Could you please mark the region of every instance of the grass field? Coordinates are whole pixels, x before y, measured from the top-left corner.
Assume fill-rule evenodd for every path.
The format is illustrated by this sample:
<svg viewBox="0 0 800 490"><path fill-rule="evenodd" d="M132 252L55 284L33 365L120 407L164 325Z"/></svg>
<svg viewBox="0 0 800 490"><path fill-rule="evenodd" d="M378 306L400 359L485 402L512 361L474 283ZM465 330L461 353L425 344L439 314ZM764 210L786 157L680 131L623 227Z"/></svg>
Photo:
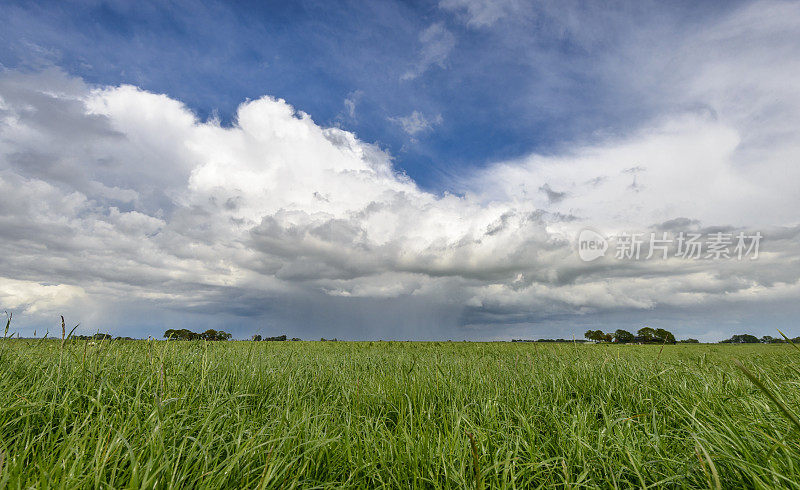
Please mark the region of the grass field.
<svg viewBox="0 0 800 490"><path fill-rule="evenodd" d="M272 342L230 342L80 341L5 339L0 347L0 487L147 487L170 488L271 487L520 488L545 487L800 487L800 431L791 418L800 411L800 352L787 345L678 345L638 346L508 343ZM735 357L764 385L757 387L734 362Z"/></svg>

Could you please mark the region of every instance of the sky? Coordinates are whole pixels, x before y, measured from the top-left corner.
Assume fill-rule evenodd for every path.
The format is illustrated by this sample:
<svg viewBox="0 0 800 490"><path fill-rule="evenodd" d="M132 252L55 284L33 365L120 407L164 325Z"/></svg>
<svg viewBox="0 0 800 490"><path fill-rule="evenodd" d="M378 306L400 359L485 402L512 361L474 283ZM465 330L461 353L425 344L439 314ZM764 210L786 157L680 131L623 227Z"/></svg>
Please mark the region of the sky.
<svg viewBox="0 0 800 490"><path fill-rule="evenodd" d="M60 314L80 332L159 337L167 328L224 329L243 339L255 334L351 339L488 340L582 336L587 329L666 328L680 337L714 341L739 333L800 335L800 218L800 92L800 4L796 2L549 2L442 0L427 2L3 2L0 38L0 307L14 314L13 330L24 336L60 331ZM586 261L579 238L588 229L606 245L605 254ZM694 234L702 244L699 258L681 256L681 238ZM642 237L642 256L625 253L626 236ZM748 240L744 257L737 256L737 237ZM726 253L713 254L714 236ZM666 240L663 256L653 237Z"/></svg>

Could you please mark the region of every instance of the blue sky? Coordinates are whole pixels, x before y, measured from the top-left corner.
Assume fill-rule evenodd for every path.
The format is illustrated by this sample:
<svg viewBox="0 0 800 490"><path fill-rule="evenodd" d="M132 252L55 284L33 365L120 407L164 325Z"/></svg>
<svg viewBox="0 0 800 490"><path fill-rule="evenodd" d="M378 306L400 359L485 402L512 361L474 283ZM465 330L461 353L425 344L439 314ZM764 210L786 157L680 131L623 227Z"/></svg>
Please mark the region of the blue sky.
<svg viewBox="0 0 800 490"><path fill-rule="evenodd" d="M624 56L631 41L658 44L660 35L673 29L685 30L736 8L735 2L623 2L581 10L576 2L543 3L524 12L507 13L487 24L471 22L468 9L431 2L26 2L4 6L4 29L0 36L0 61L6 68L34 68L54 64L90 83L109 85L131 84L181 100L203 118L215 113L228 124L240 103L266 95L282 98L324 126L337 125L389 150L397 165L424 187L435 191L452 190L448 177L465 169L538 152L550 152L565 144L622 132L648 118L658 109L643 89L625 83L630 74L609 72L608 57ZM431 125L412 135L405 131L400 119L416 112ZM440 32L426 42L422 37L431 28ZM425 49L434 51L426 61Z"/></svg>
<svg viewBox="0 0 800 490"><path fill-rule="evenodd" d="M800 311L800 225L796 211L800 203L800 95L800 3L777 0L722 2L624 2L439 0L428 2L5 2L0 7L0 309L13 310L23 335L44 329L62 314L81 322L84 332L102 330L135 336L158 335L166 328L226 328L242 339L252 334L350 338L495 339L581 336L586 329L664 327L683 337L717 340L733 333L775 334L775 327L791 330ZM582 261L575 249L576 238L587 228L611 241L624 233L762 233L763 253L755 260L619 260L609 253L595 261Z"/></svg>

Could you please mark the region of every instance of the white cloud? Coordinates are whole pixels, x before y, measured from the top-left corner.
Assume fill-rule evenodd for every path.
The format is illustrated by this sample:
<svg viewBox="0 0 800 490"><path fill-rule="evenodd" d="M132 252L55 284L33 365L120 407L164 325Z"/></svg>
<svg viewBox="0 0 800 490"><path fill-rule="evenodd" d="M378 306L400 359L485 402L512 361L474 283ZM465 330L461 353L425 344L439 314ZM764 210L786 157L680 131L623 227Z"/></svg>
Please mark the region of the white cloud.
<svg viewBox="0 0 800 490"><path fill-rule="evenodd" d="M473 26L480 27L487 27L492 25L512 12L520 10L520 6L516 0L440 0L439 7L446 10L462 13L465 17L466 23Z"/></svg>
<svg viewBox="0 0 800 490"><path fill-rule="evenodd" d="M347 112L347 113L350 118L355 118L355 112L356 104L355 100L354 100L350 98L346 98L344 104L346 108Z"/></svg>
<svg viewBox="0 0 800 490"><path fill-rule="evenodd" d="M413 67L407 71L402 75L401 80L409 80L417 78L434 65L444 68L446 60L456 45L456 37L444 27L443 23L436 23L431 25L420 34L419 39L421 46L418 56L420 57Z"/></svg>
<svg viewBox="0 0 800 490"><path fill-rule="evenodd" d="M356 110L359 100L363 97L363 92L360 90L355 90L346 97L344 101L345 113L340 115L340 118L344 117L351 120L356 120Z"/></svg>
<svg viewBox="0 0 800 490"><path fill-rule="evenodd" d="M66 308L86 297L85 292L81 287L59 284L46 284L0 277L0 301L4 308L12 311L22 309L31 315L41 311L52 311L59 308Z"/></svg>
<svg viewBox="0 0 800 490"><path fill-rule="evenodd" d="M441 124L443 121L442 115L438 114L430 119L415 109L410 115L401 117L390 118L391 121L398 123L409 136L415 137L417 134L431 130L436 126Z"/></svg>

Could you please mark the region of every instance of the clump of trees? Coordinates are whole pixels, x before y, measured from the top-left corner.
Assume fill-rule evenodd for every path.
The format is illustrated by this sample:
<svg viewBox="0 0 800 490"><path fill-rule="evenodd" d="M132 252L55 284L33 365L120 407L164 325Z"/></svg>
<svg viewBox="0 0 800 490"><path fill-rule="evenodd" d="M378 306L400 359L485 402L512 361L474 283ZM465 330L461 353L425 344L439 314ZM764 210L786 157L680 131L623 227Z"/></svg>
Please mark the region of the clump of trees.
<svg viewBox="0 0 800 490"><path fill-rule="evenodd" d="M529 339L512 339L511 342L530 342L553 343L571 343L575 342L580 343L585 343L587 340L579 339L565 339L561 338L555 339L547 339L541 338L537 340Z"/></svg>
<svg viewBox="0 0 800 490"><path fill-rule="evenodd" d="M72 337L81 340L110 340L114 337L112 335L105 333L99 333L99 332L92 335L75 335Z"/></svg>
<svg viewBox="0 0 800 490"><path fill-rule="evenodd" d="M96 341L109 340L135 340L134 338L127 336L121 336L115 337L110 334L106 333L101 333L99 332L92 335L74 335L72 338L80 340L92 340Z"/></svg>
<svg viewBox="0 0 800 490"><path fill-rule="evenodd" d="M585 334L585 338L598 342L613 342L613 333L605 333L601 330L588 330Z"/></svg>
<svg viewBox="0 0 800 490"><path fill-rule="evenodd" d="M598 342L635 343L657 343L661 344L666 343L674 344L677 341L672 333L662 328L654 329L647 327L643 327L637 331L636 335L624 329L619 329L613 333L606 333L601 330L588 330L585 334L585 338Z"/></svg>
<svg viewBox="0 0 800 490"><path fill-rule="evenodd" d="M728 339L721 341L721 343L760 343L760 340L756 337L752 335L748 334L737 334Z"/></svg>
<svg viewBox="0 0 800 490"><path fill-rule="evenodd" d="M285 335L269 337L263 337L262 339L262 335L257 334L252 337L253 342L254 341L285 341L287 340L287 336ZM298 341L302 339L297 338L293 338L292 341Z"/></svg>
<svg viewBox="0 0 800 490"><path fill-rule="evenodd" d="M197 333L187 329L167 329L164 334L164 338L175 340L197 340L220 341L228 341L232 336L232 334L225 332L221 330L209 329L201 333Z"/></svg>

